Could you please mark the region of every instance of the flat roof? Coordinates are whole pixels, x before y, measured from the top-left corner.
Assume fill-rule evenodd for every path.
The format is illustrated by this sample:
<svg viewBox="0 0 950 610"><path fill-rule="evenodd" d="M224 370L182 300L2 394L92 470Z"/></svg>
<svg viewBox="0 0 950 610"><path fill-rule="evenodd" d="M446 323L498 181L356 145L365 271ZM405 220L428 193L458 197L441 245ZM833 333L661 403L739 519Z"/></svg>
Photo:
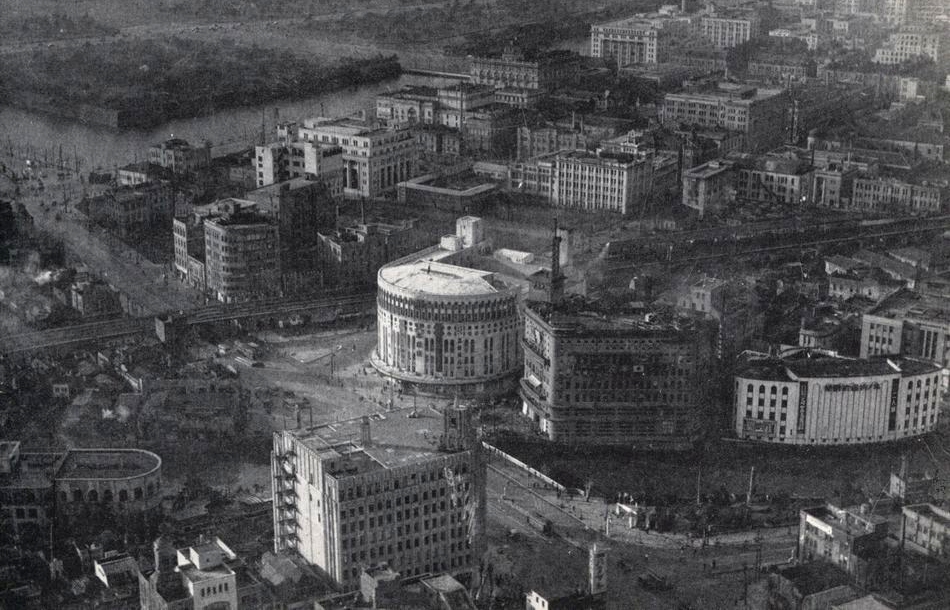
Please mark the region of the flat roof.
<svg viewBox="0 0 950 610"><path fill-rule="evenodd" d="M898 374L902 376L923 374L940 371L940 367L934 363L909 358L893 357L875 357L867 359L857 359L834 357L820 355L815 357L808 357L779 359L775 358L753 361L742 367L739 376L744 378L774 381L792 381L796 378L829 378L877 376Z"/></svg>
<svg viewBox="0 0 950 610"><path fill-rule="evenodd" d="M417 261L411 263L389 267L383 267L380 271L381 278L393 286L411 291L434 295L455 296L473 296L498 292L502 289L498 282L494 280L493 273L445 263L425 261Z"/></svg>
<svg viewBox="0 0 950 610"><path fill-rule="evenodd" d="M377 413L369 417L371 443L367 446L361 446L362 428L362 417L338 422L325 424L297 432L287 432L310 449L327 457L338 456L349 456L353 461L353 473L383 468L388 469L425 462L435 457L453 453L440 450L439 442L444 430L443 415L433 408L405 408ZM342 467L335 476L345 476L349 471Z"/></svg>
<svg viewBox="0 0 950 610"><path fill-rule="evenodd" d="M945 298L922 294L905 289L897 292L884 299L878 306L871 310L870 315L895 319L917 319L934 320L946 323L950 322L950 305Z"/></svg>
<svg viewBox="0 0 950 610"><path fill-rule="evenodd" d="M941 511L931 504L916 504L914 505L903 506L903 510L915 513L941 523L945 526L950 526L950 519L945 511Z"/></svg>
<svg viewBox="0 0 950 610"><path fill-rule="evenodd" d="M161 464L161 459L155 454L148 451L136 449L72 449L67 452L62 465L57 473L56 478L60 479L89 478L96 479L119 478L127 478L143 475L157 469Z"/></svg>

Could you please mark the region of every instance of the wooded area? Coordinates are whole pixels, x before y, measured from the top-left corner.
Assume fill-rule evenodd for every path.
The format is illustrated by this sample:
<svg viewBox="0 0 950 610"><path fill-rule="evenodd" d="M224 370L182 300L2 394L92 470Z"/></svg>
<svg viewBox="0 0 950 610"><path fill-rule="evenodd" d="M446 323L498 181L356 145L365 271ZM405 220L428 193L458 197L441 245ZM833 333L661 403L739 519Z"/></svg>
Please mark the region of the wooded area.
<svg viewBox="0 0 950 610"><path fill-rule="evenodd" d="M300 57L288 51L238 45L231 41L208 42L177 38L164 40L130 40L66 50L49 48L22 55L0 65L0 96L6 95L12 100L29 96L42 96L53 105L65 108L82 104L130 112L142 117L142 126L173 118L185 118L207 114L217 109L305 97L319 93L378 81L399 76L401 69L395 56L337 60L325 62Z"/></svg>

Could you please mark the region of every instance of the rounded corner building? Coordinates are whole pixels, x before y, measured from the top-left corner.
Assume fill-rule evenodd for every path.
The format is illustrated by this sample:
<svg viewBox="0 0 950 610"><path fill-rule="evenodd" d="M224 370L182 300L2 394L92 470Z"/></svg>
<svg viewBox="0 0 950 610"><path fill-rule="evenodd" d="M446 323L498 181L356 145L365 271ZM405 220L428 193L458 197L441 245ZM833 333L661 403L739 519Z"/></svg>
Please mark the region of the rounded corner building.
<svg viewBox="0 0 950 610"><path fill-rule="evenodd" d="M519 292L517 288L505 284L491 272L429 260L416 260L406 263L401 261L381 268L378 273L377 323L378 343L372 358L373 366L384 375L398 381L408 390L439 395L490 393L506 389L513 383L521 366Z"/></svg>

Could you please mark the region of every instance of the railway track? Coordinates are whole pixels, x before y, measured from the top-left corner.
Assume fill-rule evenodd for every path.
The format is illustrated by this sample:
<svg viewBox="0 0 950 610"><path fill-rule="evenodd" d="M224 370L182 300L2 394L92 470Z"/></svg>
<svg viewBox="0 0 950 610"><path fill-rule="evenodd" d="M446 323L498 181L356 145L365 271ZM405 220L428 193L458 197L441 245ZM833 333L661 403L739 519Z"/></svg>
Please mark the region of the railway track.
<svg viewBox="0 0 950 610"><path fill-rule="evenodd" d="M31 332L0 336L0 353L13 354L86 342L147 333L155 328L154 317L124 318ZM208 324L240 319L277 317L282 318L307 312L316 309L331 309L335 312L352 313L347 311L355 306L368 306L375 302L375 292L361 292L347 295L343 294L316 299L282 302L276 301L235 305L211 306L180 313L185 316L185 323L189 325Z"/></svg>

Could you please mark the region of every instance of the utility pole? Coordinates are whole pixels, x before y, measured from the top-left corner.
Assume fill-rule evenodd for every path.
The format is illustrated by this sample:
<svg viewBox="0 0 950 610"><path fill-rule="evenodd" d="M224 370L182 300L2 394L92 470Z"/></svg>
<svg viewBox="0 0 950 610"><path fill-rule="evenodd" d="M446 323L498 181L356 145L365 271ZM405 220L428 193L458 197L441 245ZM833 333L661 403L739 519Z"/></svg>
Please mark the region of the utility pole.
<svg viewBox="0 0 950 610"><path fill-rule="evenodd" d="M751 507L752 501L754 481L754 475L755 469L753 465L750 470L749 482L747 494L746 504Z"/></svg>
<svg viewBox="0 0 950 610"><path fill-rule="evenodd" d="M701 487L701 466L699 465L697 473L696 494L696 502L697 506L701 505L700 491Z"/></svg>

